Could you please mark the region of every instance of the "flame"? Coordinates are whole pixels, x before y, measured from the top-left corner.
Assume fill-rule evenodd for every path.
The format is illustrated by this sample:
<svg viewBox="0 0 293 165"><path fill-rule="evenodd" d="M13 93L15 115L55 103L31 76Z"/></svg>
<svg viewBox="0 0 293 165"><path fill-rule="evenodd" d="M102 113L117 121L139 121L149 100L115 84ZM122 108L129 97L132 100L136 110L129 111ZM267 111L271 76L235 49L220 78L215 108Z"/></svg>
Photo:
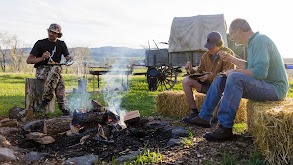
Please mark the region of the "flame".
<svg viewBox="0 0 293 165"><path fill-rule="evenodd" d="M81 113L85 113L84 109L80 110L83 112Z"/></svg>

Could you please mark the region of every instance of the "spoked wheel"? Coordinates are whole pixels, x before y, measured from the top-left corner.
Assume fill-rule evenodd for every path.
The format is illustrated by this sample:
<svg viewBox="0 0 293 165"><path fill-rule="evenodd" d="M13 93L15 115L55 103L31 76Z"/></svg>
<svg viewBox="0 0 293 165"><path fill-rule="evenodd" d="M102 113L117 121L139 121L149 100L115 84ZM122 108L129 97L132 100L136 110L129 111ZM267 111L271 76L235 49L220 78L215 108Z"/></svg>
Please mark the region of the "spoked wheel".
<svg viewBox="0 0 293 165"><path fill-rule="evenodd" d="M172 66L172 65L161 64L157 64L148 69L148 77L149 89L152 90L150 91L158 90L163 91L172 89L176 83L177 77L176 71L175 70ZM150 89L150 86L153 87Z"/></svg>

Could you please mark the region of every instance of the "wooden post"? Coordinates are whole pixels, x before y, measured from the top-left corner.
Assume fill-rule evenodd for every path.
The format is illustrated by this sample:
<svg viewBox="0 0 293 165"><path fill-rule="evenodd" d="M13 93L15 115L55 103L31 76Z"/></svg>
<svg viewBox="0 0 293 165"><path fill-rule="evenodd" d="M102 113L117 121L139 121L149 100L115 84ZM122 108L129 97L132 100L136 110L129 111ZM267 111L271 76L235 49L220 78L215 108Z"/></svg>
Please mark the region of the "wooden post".
<svg viewBox="0 0 293 165"><path fill-rule="evenodd" d="M41 79L31 78L26 78L25 89L25 108L28 109L32 108L35 112L36 111L40 104L42 100L42 96L44 92L45 82L45 81ZM46 113L55 111L55 94L54 96L48 105L46 111Z"/></svg>

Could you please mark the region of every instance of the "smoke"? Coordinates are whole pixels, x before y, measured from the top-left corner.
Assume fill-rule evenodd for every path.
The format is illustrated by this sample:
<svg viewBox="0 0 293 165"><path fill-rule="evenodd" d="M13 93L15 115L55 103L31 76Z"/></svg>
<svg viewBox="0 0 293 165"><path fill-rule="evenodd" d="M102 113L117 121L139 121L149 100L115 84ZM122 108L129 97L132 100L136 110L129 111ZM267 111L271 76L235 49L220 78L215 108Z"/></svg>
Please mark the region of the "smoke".
<svg viewBox="0 0 293 165"><path fill-rule="evenodd" d="M86 92L80 92L76 94L75 94L70 98L68 102L69 102L70 107L74 110L78 111L77 112L82 109L87 110L92 108L91 103L90 94Z"/></svg>
<svg viewBox="0 0 293 165"><path fill-rule="evenodd" d="M120 117L120 121L122 122L124 121L124 117L126 113L126 110L122 109L121 106L123 96L125 95L128 87L126 86L129 85L125 82L127 73L126 74L127 69L127 65L128 63L124 60L117 60L111 67L111 68L108 73L105 74L102 78L103 83L107 85L103 88L103 96L104 100L108 105L108 109L115 114L119 115Z"/></svg>

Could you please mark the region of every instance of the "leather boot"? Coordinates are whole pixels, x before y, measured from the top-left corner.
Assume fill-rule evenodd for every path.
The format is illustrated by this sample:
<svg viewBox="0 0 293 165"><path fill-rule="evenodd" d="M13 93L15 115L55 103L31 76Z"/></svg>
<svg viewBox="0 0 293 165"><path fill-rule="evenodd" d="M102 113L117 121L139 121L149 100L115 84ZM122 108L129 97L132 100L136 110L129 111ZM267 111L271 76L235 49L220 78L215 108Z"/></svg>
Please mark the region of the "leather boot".
<svg viewBox="0 0 293 165"><path fill-rule="evenodd" d="M205 134L203 137L208 141L217 141L228 140L233 137L233 135L232 128L228 128L224 127L221 125L219 125L217 129L214 131L210 133Z"/></svg>
<svg viewBox="0 0 293 165"><path fill-rule="evenodd" d="M193 118L197 116L198 116L199 113L197 109L192 109L190 114L186 117L182 118L182 122L183 121L186 123L190 122L189 121L189 119Z"/></svg>
<svg viewBox="0 0 293 165"><path fill-rule="evenodd" d="M210 128L211 127L211 123L209 121L202 119L198 116L196 116L196 117L188 119L187 122L187 123L192 124L205 128Z"/></svg>
<svg viewBox="0 0 293 165"><path fill-rule="evenodd" d="M46 112L46 108L48 104L51 100L47 99L43 99L40 105L36 111L38 112L42 112L42 113Z"/></svg>
<svg viewBox="0 0 293 165"><path fill-rule="evenodd" d="M63 112L63 116L71 116L71 114L72 116L71 111L69 106L63 106L65 107L60 110Z"/></svg>

